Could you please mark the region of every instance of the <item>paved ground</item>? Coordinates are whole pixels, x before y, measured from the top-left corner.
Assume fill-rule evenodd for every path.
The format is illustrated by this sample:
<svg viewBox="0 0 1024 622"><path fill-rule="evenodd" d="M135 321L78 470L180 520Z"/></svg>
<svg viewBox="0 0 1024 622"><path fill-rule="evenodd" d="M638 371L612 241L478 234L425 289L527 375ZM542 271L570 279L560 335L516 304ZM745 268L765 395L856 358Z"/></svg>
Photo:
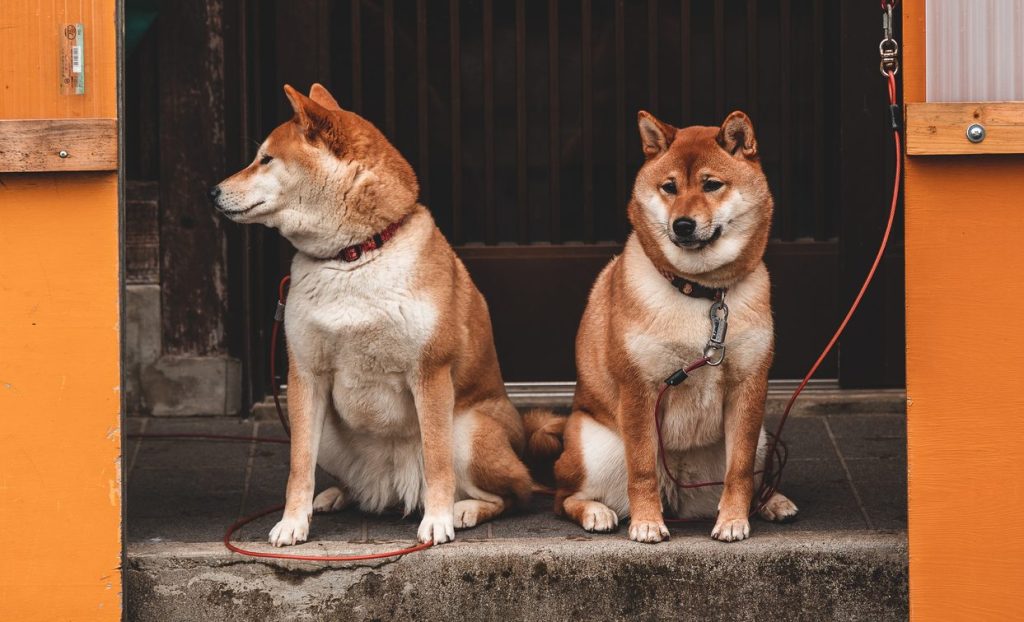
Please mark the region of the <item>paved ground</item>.
<svg viewBox="0 0 1024 622"><path fill-rule="evenodd" d="M128 538L130 542L211 542L219 540L226 526L240 517L283 502L288 462L287 445L171 440L130 441L128 449ZM801 507L800 520L788 525L754 524L754 531L763 533L864 531L905 531L906 524L905 418L898 414L841 414L791 417L784 436L791 452L782 490ZM538 494L530 509L459 534L459 538L478 540L517 537L579 537L621 539L624 534L587 535L572 524L552 515L550 498ZM417 520L393 514L379 517L350 511L314 517L311 538L358 542L413 539ZM277 423L207 418L172 419L134 418L128 420L129 432L164 433L206 433L282 437ZM277 517L266 517L241 533L242 540L263 540ZM710 530L710 525L672 525L674 535L701 535ZM330 478L321 473L318 491L330 483Z"/></svg>
<svg viewBox="0 0 1024 622"><path fill-rule="evenodd" d="M901 620L907 617L906 479L904 417L891 401L817 397L817 406L790 420L785 436L791 451L783 489L802 509L799 520L783 526L754 521L752 540L728 545L709 539L710 524L669 525L674 538L657 546L629 542L623 529L610 535L588 534L551 513L551 498L538 495L530 508L457 535L457 542L398 559L350 564L330 564L245 558L226 551L220 541L225 527L239 517L283 502L288 463L286 445L169 440L130 441L126 455L128 468L126 597L127 619L140 621L281 620L589 620L824 620ZM378 552L412 544L417 524L416 517L370 516L350 511L314 517L310 542L287 550L317 555ZM221 418L166 419L129 419L129 432L281 436L277 422L228 420ZM269 550L264 541L277 513L248 526L240 536L251 548Z"/></svg>

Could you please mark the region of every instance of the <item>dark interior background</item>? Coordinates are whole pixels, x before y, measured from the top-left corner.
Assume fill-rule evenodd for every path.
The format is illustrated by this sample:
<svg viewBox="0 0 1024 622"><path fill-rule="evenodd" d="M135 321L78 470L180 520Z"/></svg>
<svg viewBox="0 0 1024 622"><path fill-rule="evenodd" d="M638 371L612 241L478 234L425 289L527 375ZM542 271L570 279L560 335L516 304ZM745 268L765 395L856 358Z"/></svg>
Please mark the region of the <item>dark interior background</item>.
<svg viewBox="0 0 1024 622"><path fill-rule="evenodd" d="M776 379L802 376L844 312L872 258L884 224L891 165L884 82L878 72L877 44L881 34L877 6L863 3L778 0L447 1L405 0L184 0L164 5L128 55L126 164L132 190L159 198L153 234L158 238L166 347L182 351L225 352L244 360L247 400L258 400L267 390L265 355L277 280L287 272L292 248L271 231L216 221L201 191L248 161L267 132L291 115L281 84L307 89L314 80L325 84L345 106L377 124L415 167L426 203L489 301L502 368L508 381L572 380L574 333L592 280L629 233L624 211L635 172L643 161L634 119L642 108L675 125L717 125L731 110L742 109L752 117L777 206L767 261L772 276L777 335ZM850 387L900 386L903 382L902 230L898 230L879 279L839 347L818 373ZM221 335L212 342L206 334L216 313L227 319Z"/></svg>

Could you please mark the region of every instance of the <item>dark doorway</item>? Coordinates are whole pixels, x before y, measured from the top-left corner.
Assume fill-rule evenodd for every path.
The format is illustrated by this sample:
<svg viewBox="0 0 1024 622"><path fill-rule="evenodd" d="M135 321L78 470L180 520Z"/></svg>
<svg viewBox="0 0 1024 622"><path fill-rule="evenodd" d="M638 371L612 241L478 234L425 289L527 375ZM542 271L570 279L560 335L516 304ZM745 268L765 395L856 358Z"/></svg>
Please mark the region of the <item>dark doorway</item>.
<svg viewBox="0 0 1024 622"><path fill-rule="evenodd" d="M767 261L772 276L777 335L776 380L801 376L833 330L868 267L883 229L891 167L884 84L878 72L879 25L876 7L826 1L760 0L586 0L537 2L481 0L190 0L189 4L218 5L224 42L225 156L227 169L244 163L270 129L291 115L281 84L307 89L313 81L325 84L344 106L375 122L411 162L421 179L422 197L489 302L504 375L508 381L574 380L573 341L589 288L599 269L619 250L628 230L624 209L642 157L634 119L641 108L677 125L716 125L733 109L744 109L755 122L765 168L777 202ZM258 400L268 391L265 356L278 279L288 271L292 248L273 232L255 227L227 232L228 308L227 347L245 366L247 400ZM850 387L902 386L904 353L902 262L902 229L897 231L879 279L839 347L818 373ZM188 10L171 2L161 14Z"/></svg>

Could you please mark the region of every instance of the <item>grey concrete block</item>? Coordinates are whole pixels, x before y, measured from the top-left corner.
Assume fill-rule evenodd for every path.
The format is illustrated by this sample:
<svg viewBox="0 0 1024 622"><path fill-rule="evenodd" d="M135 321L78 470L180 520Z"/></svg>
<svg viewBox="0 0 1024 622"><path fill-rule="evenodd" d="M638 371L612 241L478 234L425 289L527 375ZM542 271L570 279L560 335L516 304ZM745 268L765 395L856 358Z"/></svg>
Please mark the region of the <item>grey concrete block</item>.
<svg viewBox="0 0 1024 622"><path fill-rule="evenodd" d="M125 327L125 349L123 358L125 385L124 389L126 410L130 413L149 412L142 385L143 370L155 363L161 354L161 330L160 285L128 285L125 289Z"/></svg>
<svg viewBox="0 0 1024 622"><path fill-rule="evenodd" d="M177 355L164 355L142 372L142 385L146 402L153 415L231 415L239 413L241 406L240 382L241 366L239 360L228 357L208 357Z"/></svg>

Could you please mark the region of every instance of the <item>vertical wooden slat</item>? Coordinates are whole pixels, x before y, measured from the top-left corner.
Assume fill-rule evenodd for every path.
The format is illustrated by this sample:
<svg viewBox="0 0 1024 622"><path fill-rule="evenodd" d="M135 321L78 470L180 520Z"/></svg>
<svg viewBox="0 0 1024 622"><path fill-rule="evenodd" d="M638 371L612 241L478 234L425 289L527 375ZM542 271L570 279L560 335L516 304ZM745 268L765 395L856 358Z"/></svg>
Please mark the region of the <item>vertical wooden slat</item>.
<svg viewBox="0 0 1024 622"><path fill-rule="evenodd" d="M582 126L581 130L583 163L583 241L587 243L595 242L595 230L593 196L593 148L592 39L592 13L591 0L581 0L581 66L582 98Z"/></svg>
<svg viewBox="0 0 1024 622"><path fill-rule="evenodd" d="M680 74L681 96L680 123L685 126L691 124L692 110L692 51L691 4L690 0L680 0Z"/></svg>
<svg viewBox="0 0 1024 622"><path fill-rule="evenodd" d="M225 219L212 217L207 194L211 181L222 179L226 175L225 156L224 61L222 3L202 0L175 2L175 10L166 12L157 22L160 76L160 178L159 199L161 240L161 309L163 353L205 356L222 356L226 350L225 319L229 314L225 257Z"/></svg>
<svg viewBox="0 0 1024 622"><path fill-rule="evenodd" d="M495 178L494 78L493 36L494 32L493 19L493 0L484 0L482 17L483 37L483 62L484 138L484 174L485 242L489 244L496 244L498 240L497 225Z"/></svg>
<svg viewBox="0 0 1024 622"><path fill-rule="evenodd" d="M779 60L780 70L780 117L779 136L781 163L781 174L778 182L779 192L776 203L782 206L778 219L779 227L778 236L787 241L794 239L793 224L793 203L790 199L789 192L791 181L793 152L791 136L793 131L792 116L792 87L791 83L792 49L791 42L792 30L791 23L792 17L791 0L780 0L780 56Z"/></svg>
<svg viewBox="0 0 1024 622"><path fill-rule="evenodd" d="M726 44L725 29L725 13L724 0L715 0L713 21L714 41L714 63L715 75L714 108L716 121L723 120L727 112L725 108L725 87L728 76L725 65L725 48Z"/></svg>
<svg viewBox="0 0 1024 622"><path fill-rule="evenodd" d="M462 202L462 156L461 133L461 69L459 0L449 0L450 34L450 85L451 107L452 199L452 231L453 243L458 244L463 241Z"/></svg>
<svg viewBox="0 0 1024 622"><path fill-rule="evenodd" d="M516 119L516 168L518 225L517 239L520 244L526 244L529 240L529 209L527 175L527 120L526 97L526 65L525 4L525 0L517 0L515 10L515 38L516 42L515 55L516 73L515 77Z"/></svg>
<svg viewBox="0 0 1024 622"><path fill-rule="evenodd" d="M625 110L625 43L624 20L624 0L615 0L614 11L615 51L615 93L616 161L616 176L615 180L616 196L616 202L628 200L625 175L625 133L627 121ZM619 217L620 229L626 230L627 224L625 217L625 210L617 205Z"/></svg>
<svg viewBox="0 0 1024 622"><path fill-rule="evenodd" d="M657 114L659 109L658 102L658 8L658 0L648 0L647 15L648 19L647 26L648 56L648 109L653 113Z"/></svg>
<svg viewBox="0 0 1024 622"><path fill-rule="evenodd" d="M385 99L385 128L386 134L390 140L394 141L396 125L395 120L395 79L394 36L395 21L394 8L394 0L384 0L384 67Z"/></svg>
<svg viewBox="0 0 1024 622"><path fill-rule="evenodd" d="M362 46L361 7L361 0L351 0L351 37L352 59L351 77L352 83L352 105L354 112L362 113Z"/></svg>
<svg viewBox="0 0 1024 622"><path fill-rule="evenodd" d="M825 14L823 2L813 2L813 21L812 82L813 122L812 127L817 129L813 133L813 167L812 175L813 181L813 201L811 205L814 215L814 239L819 240L827 239L827 226L825 192L825 185L827 173L825 146L825 99L822 95L825 91L824 44Z"/></svg>
<svg viewBox="0 0 1024 622"><path fill-rule="evenodd" d="M560 149L559 57L558 0L548 0L548 35L549 81L548 85L549 105L549 215L550 230L549 239L555 244L561 240L560 223L560 168L561 164Z"/></svg>
<svg viewBox="0 0 1024 622"><path fill-rule="evenodd" d="M758 29L759 25L757 8L758 0L747 0L746 13L747 48L747 101L745 109L754 122L756 128L760 120L759 115L759 78ZM824 95L822 91L818 91L822 100Z"/></svg>
<svg viewBox="0 0 1024 622"><path fill-rule="evenodd" d="M422 201L429 205L430 200L429 135L429 109L428 72L427 11L426 0L417 0L417 32L416 36L417 48L417 103L418 125L418 172Z"/></svg>

